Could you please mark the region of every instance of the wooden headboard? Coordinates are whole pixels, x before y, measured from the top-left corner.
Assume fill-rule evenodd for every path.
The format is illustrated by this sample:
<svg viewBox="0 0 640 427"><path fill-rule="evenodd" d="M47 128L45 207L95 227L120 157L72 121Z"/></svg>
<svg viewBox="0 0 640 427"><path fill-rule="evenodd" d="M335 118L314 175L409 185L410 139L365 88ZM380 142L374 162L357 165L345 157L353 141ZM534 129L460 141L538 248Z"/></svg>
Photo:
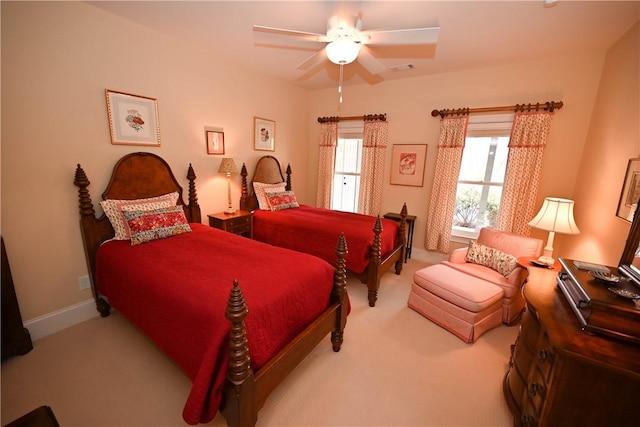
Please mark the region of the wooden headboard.
<svg viewBox="0 0 640 427"><path fill-rule="evenodd" d="M184 206L185 215L189 222L201 223L201 212L197 200L195 185L196 176L191 165L189 165L187 176L189 183L189 203L185 204L183 197L183 189L178 183L168 164L160 157L152 153L139 152L129 154L123 157L115 164L110 181L102 195L102 199L112 199L129 200L153 197L177 191L179 195L177 203ZM106 215L96 216L94 208L88 188L90 182L80 164L78 163L75 174L74 183L78 188L79 198L80 224L86 257L94 294L97 303L98 294L95 285L95 262L97 250L101 243L114 237L115 233Z"/></svg>
<svg viewBox="0 0 640 427"><path fill-rule="evenodd" d="M248 184L247 180L248 172L244 163L241 170L242 182L242 193L240 203L240 210L252 211L258 208L258 202L253 189L253 182L258 182L272 184L286 182L285 189L291 191L291 169L289 164L286 171L287 177L285 181L279 161L274 157L269 155L261 157L258 161L251 181Z"/></svg>

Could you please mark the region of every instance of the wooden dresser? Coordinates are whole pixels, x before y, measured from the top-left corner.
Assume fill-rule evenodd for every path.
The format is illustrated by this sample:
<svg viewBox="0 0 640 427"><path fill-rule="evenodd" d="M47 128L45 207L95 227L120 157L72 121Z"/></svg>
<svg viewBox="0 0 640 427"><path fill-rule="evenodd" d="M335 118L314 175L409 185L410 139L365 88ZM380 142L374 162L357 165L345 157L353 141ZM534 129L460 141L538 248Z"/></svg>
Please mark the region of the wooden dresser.
<svg viewBox="0 0 640 427"><path fill-rule="evenodd" d="M640 346L605 336L593 334L583 331L567 300L556 284L557 271L530 266L530 277L524 288L527 310L523 316L519 334L513 346L509 368L504 380L503 387L506 400L514 416L514 425L521 426L638 426L640 418Z"/></svg>

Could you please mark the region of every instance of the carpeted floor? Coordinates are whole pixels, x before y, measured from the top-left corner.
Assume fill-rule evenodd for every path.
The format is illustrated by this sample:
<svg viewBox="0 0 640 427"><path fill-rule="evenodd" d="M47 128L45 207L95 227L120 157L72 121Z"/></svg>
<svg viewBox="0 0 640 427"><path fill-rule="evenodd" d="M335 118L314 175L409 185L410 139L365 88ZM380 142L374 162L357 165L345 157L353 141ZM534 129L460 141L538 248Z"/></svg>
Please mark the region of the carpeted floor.
<svg viewBox="0 0 640 427"><path fill-rule="evenodd" d="M348 286L352 305L341 352L333 353L328 337L291 373L269 398L259 414L258 426L510 426L513 422L502 394L502 383L518 328L502 326L485 334L474 344L467 344L407 307L412 272L427 265L410 259L400 277L388 272L383 279L376 308L367 307L366 286L350 279ZM108 427L185 426L181 415L191 384L178 368L122 316L114 312L109 318L95 318L34 342L34 349L26 355L10 358L2 364L1 421L3 425L42 405L50 405L62 427ZM208 425L215 426L226 425L219 415Z"/></svg>

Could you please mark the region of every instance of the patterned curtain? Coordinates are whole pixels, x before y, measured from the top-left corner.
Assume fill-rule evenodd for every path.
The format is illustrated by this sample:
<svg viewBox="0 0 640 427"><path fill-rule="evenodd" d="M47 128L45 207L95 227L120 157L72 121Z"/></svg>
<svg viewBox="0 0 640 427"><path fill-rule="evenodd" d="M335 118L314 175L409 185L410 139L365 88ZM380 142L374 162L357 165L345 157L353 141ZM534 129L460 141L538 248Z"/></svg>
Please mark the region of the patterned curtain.
<svg viewBox="0 0 640 427"><path fill-rule="evenodd" d="M379 215L382 201L382 195L385 161L388 131L388 121L372 121L365 118L364 127L362 162L358 207L358 213L369 215Z"/></svg>
<svg viewBox="0 0 640 427"><path fill-rule="evenodd" d="M549 112L525 112L523 113L516 113L509 143L509 150L503 190L496 225L497 229L529 237L531 228L527 223L535 216L535 205L539 184L542 161L553 113Z"/></svg>
<svg viewBox="0 0 640 427"><path fill-rule="evenodd" d="M316 206L326 208L331 208L333 179L335 164L336 149L338 136L338 121L324 121L321 125L319 148L319 156L318 179L317 187Z"/></svg>
<svg viewBox="0 0 640 427"><path fill-rule="evenodd" d="M446 117L441 120L435 173L430 202L427 214L427 226L425 246L427 250L435 250L445 253L449 252L449 247L455 207L455 199L460 168L465 141L468 119L468 115L454 117Z"/></svg>

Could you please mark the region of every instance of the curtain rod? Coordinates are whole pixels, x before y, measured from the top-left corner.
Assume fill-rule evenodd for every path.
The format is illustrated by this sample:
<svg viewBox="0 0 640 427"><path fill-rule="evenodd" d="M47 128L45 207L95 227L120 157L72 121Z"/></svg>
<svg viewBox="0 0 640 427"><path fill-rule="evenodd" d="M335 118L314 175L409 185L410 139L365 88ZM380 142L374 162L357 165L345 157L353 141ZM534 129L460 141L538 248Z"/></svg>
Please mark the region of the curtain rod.
<svg viewBox="0 0 640 427"><path fill-rule="evenodd" d="M337 117L339 116L329 117L318 117L317 121L320 123L347 121L363 120L366 121L386 121L386 113L384 114L376 114L359 116Z"/></svg>
<svg viewBox="0 0 640 427"><path fill-rule="evenodd" d="M561 109L563 106L563 101L556 102L552 101L550 102L531 104L517 104L513 106L492 107L470 108L449 109L433 110L430 114L434 117L440 116L442 118L449 115L462 115L476 113L501 112L509 112L540 111L540 110L552 112L557 109Z"/></svg>

